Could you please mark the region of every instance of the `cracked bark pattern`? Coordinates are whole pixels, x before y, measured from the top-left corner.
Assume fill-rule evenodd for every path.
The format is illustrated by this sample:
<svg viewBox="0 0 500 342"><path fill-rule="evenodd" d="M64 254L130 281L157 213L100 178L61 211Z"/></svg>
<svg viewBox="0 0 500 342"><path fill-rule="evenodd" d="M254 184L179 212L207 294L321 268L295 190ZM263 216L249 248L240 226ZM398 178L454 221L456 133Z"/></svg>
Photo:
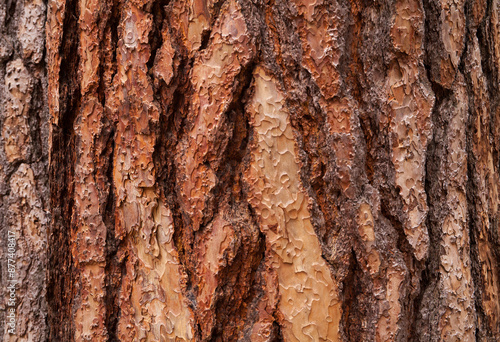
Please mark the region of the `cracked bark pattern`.
<svg viewBox="0 0 500 342"><path fill-rule="evenodd" d="M0 336L8 341L500 341L499 255L500 79L500 3L496 0L374 0L210 0L6 0L0 3L0 136L0 279L7 279L6 252L8 230L16 231L18 278L17 335L12 337L0 323ZM6 295L0 301L0 320L5 320Z"/></svg>
<svg viewBox="0 0 500 342"><path fill-rule="evenodd" d="M48 122L46 65L43 59L45 48L45 36L46 4L41 0L14 1L0 2L0 105L0 261L0 288L3 294L0 300L0 339L4 341L46 341L48 336L47 316L48 312L46 272L48 268L47 252L47 231L50 219L49 209L48 168ZM15 306L16 334L9 334L7 310L14 308L9 302L7 286L12 285L12 279L15 283ZM15 235L15 256L8 254L8 236ZM15 278L11 278L8 272L8 258L15 261Z"/></svg>

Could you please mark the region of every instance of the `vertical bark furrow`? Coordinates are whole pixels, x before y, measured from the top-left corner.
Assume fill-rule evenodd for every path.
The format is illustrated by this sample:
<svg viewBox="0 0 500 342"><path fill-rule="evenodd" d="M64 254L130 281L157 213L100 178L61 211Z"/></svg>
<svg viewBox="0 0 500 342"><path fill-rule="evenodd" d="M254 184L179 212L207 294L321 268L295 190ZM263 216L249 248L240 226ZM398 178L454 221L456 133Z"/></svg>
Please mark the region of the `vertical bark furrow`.
<svg viewBox="0 0 500 342"><path fill-rule="evenodd" d="M226 200L215 217L206 228L206 234L196 234L194 252L198 261L195 278L195 283L197 287L197 321L200 326L202 340L211 340L219 338L226 340L236 340L241 328L254 325L245 320L245 306L250 294L256 291L262 291L253 284L256 270L261 262L264 245L258 228L254 223L245 203L237 204L232 201Z"/></svg>
<svg viewBox="0 0 500 342"><path fill-rule="evenodd" d="M229 1L222 9L222 13L214 28L209 46L195 61L190 76L193 89L193 94L190 105L189 115L194 123L188 129L187 134L178 146L177 165L177 176L180 187L181 207L185 213L185 223L191 227L195 232L213 216L213 204L214 198L211 194L217 183L217 173L232 130L231 123L227 122L227 111L233 100L233 96L239 86L240 81L237 77L251 60L255 54L244 18L236 1Z"/></svg>
<svg viewBox="0 0 500 342"><path fill-rule="evenodd" d="M364 63L372 63L377 67L377 61L366 60L366 53L364 49L368 44L364 41L366 33L366 20L362 18L370 8L365 9L362 2L350 3L350 14L354 22L345 32L346 48L341 63L346 87L356 106L353 112L352 127L355 156L353 173L355 195L351 203L345 206L351 209L351 227L353 257L350 262L350 273L346 279L344 305L346 312L344 324L348 340L392 340L398 337L399 326L397 317L400 309L400 303L404 298L404 292L409 272L406 267L400 249L406 250L398 245L398 236L385 217L380 186L380 172L386 172L381 166L389 160L388 155L379 152L386 147L381 144L381 131L379 125L376 106L377 96L371 93L369 83L374 75L364 74L363 70L371 70ZM350 283L356 284L357 289L348 289Z"/></svg>
<svg viewBox="0 0 500 342"><path fill-rule="evenodd" d="M497 0L349 0L110 0L8 0L0 5L0 96L2 111L0 118L0 232L3 247L7 229L18 231L19 274L25 281L19 289L19 337L11 337L0 324L0 335L10 341L344 341L495 341L500 339L499 257L500 111L498 96L500 73L499 10ZM51 218L47 215L49 184ZM44 176L48 160L50 180ZM2 266L1 280L8 275Z"/></svg>
<svg viewBox="0 0 500 342"><path fill-rule="evenodd" d="M261 262L256 271L252 291L249 292L248 304L242 313L241 318L244 322L244 328L239 330L238 337L238 341L275 342L284 341L277 328L279 326L276 321L277 311L277 306L279 298L278 293L278 282L276 272L270 264L269 250L265 249L264 253L263 252ZM262 240L262 249L266 248ZM227 337L227 340L235 339Z"/></svg>
<svg viewBox="0 0 500 342"><path fill-rule="evenodd" d="M190 80L193 95L189 99L189 111L186 117L186 135L182 137L177 146L176 175L179 192L180 206L183 212L185 233L193 237L183 241L188 267L193 276L191 280L196 298L196 318L200 328L201 341L213 338L235 339L238 335L237 326L246 324L239 317L251 288L251 282L260 259L260 236L248 213L235 204L240 198L241 187L239 183L241 169L239 165L243 156L241 149L245 144L247 134L241 104L241 94L248 85L255 51L251 43L256 41L247 26L247 20L238 1L229 1L222 5L205 47L194 59ZM242 231L243 221L248 226ZM234 272L235 268L240 268L239 274Z"/></svg>
<svg viewBox="0 0 500 342"><path fill-rule="evenodd" d="M430 75L431 81L435 82L447 89L452 88L458 69L465 44L466 21L465 14L465 1L432 0L423 2L425 8L426 24L425 38L426 54L426 62L430 68Z"/></svg>
<svg viewBox="0 0 500 342"><path fill-rule="evenodd" d="M498 339L500 335L498 317L500 308L498 262L494 247L496 243L493 231L499 229L491 224L498 221L498 195L499 175L494 170L493 151L490 139L490 110L487 85L487 81L483 74L479 42L476 34L470 34L465 63L469 93L469 102L470 110L468 136L470 142L468 154L469 169L469 180L468 197L471 201L470 206L471 233L474 244L472 252L473 264L479 277L475 282L476 298L476 307L478 318L478 337L482 339ZM470 28L474 32L475 28Z"/></svg>
<svg viewBox="0 0 500 342"><path fill-rule="evenodd" d="M79 99L78 80L72 76L78 68L78 37L76 28L79 15L77 1L49 1L46 27L48 75L48 104L50 116L49 156L50 166L49 180L50 184L52 217L48 238L48 252L50 265L48 272L49 325L50 329L49 340L73 340L74 330L72 315L72 300L74 292L73 273L70 239L71 220L74 200L73 196L74 154L74 146L73 123Z"/></svg>
<svg viewBox="0 0 500 342"><path fill-rule="evenodd" d="M179 40L186 50L187 56L188 58L192 58L197 54L198 50L202 47L203 39L210 31L213 18L216 14L213 7L214 1L190 0L173 0L170 9L171 17L171 27L175 29L180 39Z"/></svg>
<svg viewBox="0 0 500 342"><path fill-rule="evenodd" d="M173 339L189 341L194 339L194 327L193 314L183 294L182 283L185 276L172 240L173 232L172 214L157 186L155 165L153 159L157 137L160 109L154 98L152 82L148 75L147 64L151 57L150 34L152 27L151 2L136 1L124 3L120 9L120 22L118 31L117 72L113 81L113 88L108 105L115 118L116 126L113 179L116 196L116 209L115 232L117 237L123 241L119 252L119 259L125 258L125 271L120 288L119 299L120 312L117 330L119 340L161 340Z"/></svg>
<svg viewBox="0 0 500 342"><path fill-rule="evenodd" d="M436 241L431 251L429 264L430 282L423 293L417 328L418 338L431 341L454 340L474 340L475 331L474 285L472 280L469 235L467 220L466 187L467 175L466 127L468 108L465 83L460 72L452 86L454 92L448 93L441 91L433 118L434 132L432 153L430 151L427 166L430 200L429 230Z"/></svg>
<svg viewBox="0 0 500 342"><path fill-rule="evenodd" d="M356 153L354 148L358 126L356 114L357 104L346 87L340 62L346 48L344 36L347 29L343 5L339 2L332 3L325 1L310 5L306 2L296 2L298 18L298 33L302 48L302 67L309 72L311 84L308 85L316 108L304 113L302 108L297 108L297 117L294 121L301 126L302 143L310 164L310 172L316 176L321 185L321 192L325 191L324 195L318 194L318 201L323 215L328 219L326 223L331 231L334 225L340 231L340 235L349 230L349 224L353 219L356 205L351 202L359 196L359 188L356 183L355 165ZM338 236L339 232L329 233L326 241L329 246L340 246L346 243L345 239ZM337 266L346 260L339 250L336 254L329 258ZM342 212L343 218L329 212L331 207ZM327 233L319 221L317 230L323 234ZM313 117L310 123L303 122L308 115ZM302 177L305 183L309 182L308 177ZM336 270L337 275L343 274L340 270ZM300 89L297 85L293 83L294 89ZM325 255L330 255L331 251L325 251ZM320 159L314 155L319 153ZM324 166L317 166L320 162ZM319 109L319 113L313 113ZM321 172L321 168L327 169Z"/></svg>
<svg viewBox="0 0 500 342"><path fill-rule="evenodd" d="M474 340L476 332L473 277L471 267L468 214L469 208L467 201L467 171L466 130L469 107L467 91L463 76L457 69L462 66L466 43L466 28L464 3L426 2L426 28L429 30L426 43L426 56L431 79L436 93L436 104L433 117L434 134L432 142L432 151L428 153L427 170L427 192L431 209L428 221L432 247L427 265L428 282L422 290L418 310L415 329L417 333L416 339L424 339L432 341L451 340ZM452 26L449 18L455 18Z"/></svg>

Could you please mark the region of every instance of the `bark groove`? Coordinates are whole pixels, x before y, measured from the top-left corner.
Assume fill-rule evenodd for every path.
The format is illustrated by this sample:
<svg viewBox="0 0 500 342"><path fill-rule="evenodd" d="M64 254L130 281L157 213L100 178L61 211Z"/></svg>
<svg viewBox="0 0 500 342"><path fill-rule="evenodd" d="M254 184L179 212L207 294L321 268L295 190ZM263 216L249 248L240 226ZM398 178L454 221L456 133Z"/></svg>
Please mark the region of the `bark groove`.
<svg viewBox="0 0 500 342"><path fill-rule="evenodd" d="M0 2L0 100L2 105L0 151L0 257L6 261L9 231L16 232L17 330L16 336L0 325L0 336L9 341L500 341L499 257L500 79L500 8L497 0L372 0L206 0L24 0ZM10 281L6 262L0 272L4 294ZM0 301L0 321L7 319L8 299Z"/></svg>

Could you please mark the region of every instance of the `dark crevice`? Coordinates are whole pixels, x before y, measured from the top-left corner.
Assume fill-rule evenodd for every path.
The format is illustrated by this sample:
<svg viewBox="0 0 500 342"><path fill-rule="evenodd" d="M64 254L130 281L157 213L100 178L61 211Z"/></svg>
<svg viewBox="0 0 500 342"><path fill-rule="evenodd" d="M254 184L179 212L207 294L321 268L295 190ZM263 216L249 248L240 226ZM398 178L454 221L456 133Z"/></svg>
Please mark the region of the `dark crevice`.
<svg viewBox="0 0 500 342"><path fill-rule="evenodd" d="M248 323L245 318L247 306L251 304L258 295L256 291L261 289L256 282L258 269L265 259L265 239L263 235L259 230L258 225L253 220L250 222L241 222L235 223L236 231L241 244L235 258L230 265L221 269L218 275L219 280L219 284L216 291L217 294L213 309L215 316L215 328L211 339L215 341L218 335L223 336L223 340L227 340L227 335L235 335L240 332L237 322ZM245 231L251 231L244 225L252 225L258 232L258 236L256 240L252 242L252 237ZM234 208L238 208L236 204L232 204Z"/></svg>
<svg viewBox="0 0 500 342"><path fill-rule="evenodd" d="M96 91L99 102L104 110L102 121L103 128L100 136L94 138L104 142L97 160L105 162L94 169L94 178L102 176L107 187L98 189L99 194L107 194L105 200L100 206L99 211L106 229L105 256L104 302L106 308L104 325L110 342L118 341L118 324L120 309L118 299L124 264L118 260L116 255L121 243L115 236L115 211L116 207L115 190L113 178L115 139L115 127L109 116L109 112L106 108L108 90L107 88L112 80L116 71L116 48L118 41L118 27L120 19L120 5L118 1L111 1L101 5L101 13L98 24L99 57L98 82ZM94 140L94 145L101 144Z"/></svg>
<svg viewBox="0 0 500 342"><path fill-rule="evenodd" d="M364 63L361 57L361 49L363 42L363 31L365 23L362 16L364 4L361 0L359 3L350 3L350 7L349 17L351 24L347 29L345 33L346 37L346 51L344 55L347 60L352 60L351 68L346 68L346 83L354 100L358 106L358 113L356 113L358 117L360 129L359 134L365 145L360 149L362 152L362 160L358 167L364 170L364 176L366 179L362 181L374 186L374 175L376 162L376 158L372 150L376 142L376 138L379 134L379 125L377 124L373 115L369 115L369 105L363 97L363 93L366 91L365 87L366 81L364 71Z"/></svg>
<svg viewBox="0 0 500 342"><path fill-rule="evenodd" d="M404 325L412 326L416 314L415 307L415 297L419 296L418 288L412 287L411 282L416 281L418 287L421 277L421 273L425 266L425 260L420 261L416 259L413 248L410 244L406 233L404 229L404 217L399 216L404 212L399 201L399 195L395 193L400 191L397 189L389 190L391 195L385 194L381 195L380 210L381 214L390 224L393 227L395 235L394 239L396 244L397 250L401 252L400 256L410 272L405 272L405 280L408 284L400 299L401 309L404 314ZM400 331L401 338L408 339L409 329Z"/></svg>
<svg viewBox="0 0 500 342"><path fill-rule="evenodd" d="M476 34L478 41L480 51L482 75L486 81L486 84L488 93L487 110L489 114L489 132L493 155L495 160L499 160L499 147L500 143L495 135L495 130L498 123L496 119L499 103L499 98L497 95L499 91L498 81L498 74L500 71L496 62L495 39L492 33L492 25L494 25L492 18L493 5L492 0L486 0L486 14L483 20L477 29ZM494 163L497 173L498 171L498 163Z"/></svg>
<svg viewBox="0 0 500 342"><path fill-rule="evenodd" d="M104 18L100 24L100 26L105 26L98 32L103 32L99 38L100 62L98 72L99 83L97 89L97 93L98 99L104 109L106 107L107 81L112 82L114 75L116 72L116 47L118 44L118 28L120 19L119 2L115 0L112 0L110 5L109 3L103 6L108 6L105 11ZM106 51L106 40L108 31L109 33L109 39L111 39L111 51ZM106 80L105 74L107 70L111 70L110 80ZM111 55L107 57L106 52Z"/></svg>
<svg viewBox="0 0 500 342"><path fill-rule="evenodd" d="M109 21L109 26L111 33L111 39L113 43L114 41L114 46L118 46L119 37L118 32L118 28L120 20L120 9L118 1L114 7L113 5L113 11L111 15L111 19ZM116 73L118 72L117 49L113 47L112 52L111 63L110 67L112 68L112 73L110 78L111 82L115 77Z"/></svg>
<svg viewBox="0 0 500 342"><path fill-rule="evenodd" d="M468 47L470 43L470 34L469 29L470 31L469 24L470 26L469 20L469 16L467 15L465 16L466 20L466 25L464 41L464 47L462 51L462 53L460 57L460 61L458 66L458 70L465 76L468 74L465 66L467 53L468 53ZM470 90L468 82L466 82L467 84L467 89Z"/></svg>
<svg viewBox="0 0 500 342"><path fill-rule="evenodd" d="M105 284L106 288L104 301L107 308L115 308L112 310L106 310L106 319L105 324L108 334L109 341L118 341L117 329L118 327L118 319L120 314L119 309L118 297L121 280L121 270L123 266L117 258L116 254L119 249L120 241L115 236L115 224L114 215L116 207L115 190L113 179L114 154L115 144L114 140L115 136L115 128L108 123L109 131L106 146L102 153L102 158L108 161L106 172L106 183L110 185L108 190L108 194L102 215L104 223L106 227L106 255L105 278Z"/></svg>
<svg viewBox="0 0 500 342"><path fill-rule="evenodd" d="M236 81L237 89L233 94L233 98L225 113L228 123L231 127L230 137L220 162L220 167L216 172L217 183L212 192L212 198L215 200L223 197L224 192L232 188L235 180L235 172L241 164L246 151L249 137L247 127L248 120L245 109L246 95L253 79L253 75L256 65L256 60L252 60L241 73ZM219 201L215 201L213 211L215 213L219 211ZM204 222L204 227L209 222Z"/></svg>
<svg viewBox="0 0 500 342"><path fill-rule="evenodd" d="M423 8L425 16L424 29L424 65L427 70L427 77L430 82L436 81L434 78L434 73L439 73L439 69L436 69L439 64L434 62L442 58L437 54L444 48L441 42L440 31L441 27L438 25L442 22L441 13L442 11L439 4L439 1L431 0L423 0Z"/></svg>
<svg viewBox="0 0 500 342"><path fill-rule="evenodd" d="M224 151L219 153L221 159L217 162L219 167L216 171L217 182L210 196L212 202L207 203L202 224L195 235L205 234L205 228L210 225L216 215L229 200L229 208L237 208L239 204L247 202L242 193L234 193L235 182L242 177L242 162L246 154L249 137L248 120L245 109L246 97L253 78L253 72L256 65L255 60L248 64L235 81L235 89L232 100L225 112L228 130L220 133L229 135ZM241 244L231 265L227 265L220 270L218 274L219 283L215 292L214 311L214 326L212 332L203 332L211 334L211 341L219 340L232 331L237 331L234 325L237 319L242 319L240 310L240 306L235 306L232 302L244 304L249 298L249 291L253 288L247 284L249 280L253 279L258 266L262 260L258 255L263 255L265 246L263 236L259 231L259 239L256 246L252 241L247 229L235 220L232 225L238 240L242 239ZM236 212L228 215L234 219L238 216ZM257 228L255 217L251 224ZM241 266L249 264L249 268ZM247 273L241 271L249 269ZM257 252L253 249L257 248Z"/></svg>
<svg viewBox="0 0 500 342"><path fill-rule="evenodd" d="M226 0L219 0L215 2L214 2L210 11L210 19L209 28L204 30L203 31L201 35L201 43L199 48L198 51L202 51L206 49L209 45L213 26L219 17L220 15L221 9Z"/></svg>
<svg viewBox="0 0 500 342"><path fill-rule="evenodd" d="M48 255L47 296L49 309L48 311L49 341L71 341L71 328L68 323L71 318L70 307L72 299L72 289L73 285L71 277L72 271L72 260L69 248L69 229L66 217L71 217L73 204L73 188L70 181L73 177L73 171L71 167L71 161L66 158L65 148L67 144L60 129L53 132L50 172L49 179L51 198L52 220L48 230ZM63 169L62 165L69 165Z"/></svg>
<svg viewBox="0 0 500 342"><path fill-rule="evenodd" d="M150 56L146 64L148 72L152 74L157 52L161 47L163 42L162 39L162 29L165 29L164 24L165 13L164 8L168 3L168 1L162 0L154 1L152 8L152 14L151 12L153 18L152 23L152 27L149 33L148 41L150 45Z"/></svg>
<svg viewBox="0 0 500 342"><path fill-rule="evenodd" d="M16 5L18 3L20 3L16 0L5 0L6 12L5 22L4 25L5 27L9 27L11 20L15 17Z"/></svg>
<svg viewBox="0 0 500 342"><path fill-rule="evenodd" d="M269 340L269 342L284 342L284 338L281 329L281 327L276 320L273 322L271 336Z"/></svg>
<svg viewBox="0 0 500 342"><path fill-rule="evenodd" d="M374 139L378 134L378 126L374 122L372 117L364 116L359 118L361 133L365 146L366 151L365 156L365 173L369 184L374 186L374 166L376 163L376 158L372 152L373 145L375 144ZM359 108L363 108L362 104Z"/></svg>
<svg viewBox="0 0 500 342"><path fill-rule="evenodd" d="M183 234L187 231L182 228L184 226L179 201L180 195L177 193L178 189L176 182L176 176L177 170L173 161L176 151L176 144L179 139L180 133L183 129L184 124L176 124L180 121L182 123L184 119L180 114L185 101L182 89L176 89L173 93L171 105L171 110L167 113L163 112L160 116L160 129L163 133L158 140L155 149L155 158L158 162L159 167L156 168L158 171L157 177L162 189L167 197L169 203L173 214L175 231L173 238L178 249L180 259L183 264L184 255L183 248L179 248L182 244Z"/></svg>
<svg viewBox="0 0 500 342"><path fill-rule="evenodd" d="M162 82L161 88L167 93L166 97L162 97L160 102L162 109L160 117L160 131L153 156L157 173L157 184L159 184L160 192L165 199L172 213L174 230L173 237L174 244L178 253L180 266L187 275L184 290L184 294L188 300L189 305L193 311L197 311L197 302L193 285L194 276L191 258L193 232L185 224L183 218L183 212L180 206L180 196L177 181L177 169L174 161L177 145L185 129L187 101L186 97L189 87L189 67L186 59L182 59L179 67L174 76L175 84L167 86ZM199 329L195 328L195 334L199 336Z"/></svg>
<svg viewBox="0 0 500 342"><path fill-rule="evenodd" d="M476 38L477 36L480 51L481 61L481 69L487 85L490 103L490 108L496 107L497 103L498 83L497 71L496 69L494 60L495 56L494 39L491 35L491 30L492 0L486 0L486 6L485 15L482 21L479 25L476 31Z"/></svg>
<svg viewBox="0 0 500 342"><path fill-rule="evenodd" d="M478 176L476 169L477 157L474 152L475 138L478 133L475 126L475 121L479 115L475 109L474 82L471 77L468 68L466 56L468 55L468 47L475 34L481 46L480 41L483 37L481 33L475 32L471 25L469 17L473 12L471 4L467 2L466 11L466 21L467 19L464 54L462 55L459 69L465 77L469 104L469 111L466 129L467 167L466 199L467 203L467 224L469 237L471 266L471 273L473 281L474 291L474 300L476 319L476 340L481 341L484 339L493 341L492 332L488 324L488 316L485 311L483 305L484 280L481 271L482 265L479 253L479 246L478 239L481 220L477 211L477 201L481 201L477 197L478 190L477 181ZM484 67L483 56L481 56L481 66ZM480 55L484 55L483 50Z"/></svg>
<svg viewBox="0 0 500 342"><path fill-rule="evenodd" d="M180 62L175 70L171 85L160 81L154 92L155 99L160 106L159 128L153 154L158 187L160 191L160 197L164 199L171 210L174 230L172 239L179 258L180 267L186 274L185 282L183 286L183 292L191 309L196 313L197 303L193 281L194 277L191 257L193 236L193 232L185 225L179 201L180 197L177 182L177 171L174 159L177 152L177 145L185 131L187 106L187 96L190 92L189 72L191 68L188 59L182 56L183 46L177 39L173 44L178 50ZM169 29L169 17L166 13L167 9L163 5L164 19L163 30ZM195 326L195 335L199 337L199 329Z"/></svg>
<svg viewBox="0 0 500 342"><path fill-rule="evenodd" d="M425 187L426 200L429 208L425 223L429 237L429 255L422 269L419 289L413 300L413 308L410 331L410 336L414 336L415 339L429 332L419 330L419 316L422 306L425 293L439 278L438 267L443 250L440 243L441 239L441 226L442 220L446 214L443 210L442 205L446 198L446 189L440 182L441 178L437 178L441 171L440 168L442 158L446 164L448 146L443 146L443 138L447 136L447 127L448 123L446 118L442 118L440 111L443 103L453 95L452 91L443 87L438 83L431 80L431 72L430 67L426 64L427 75L435 95L435 103L431 115L431 119L433 130L432 137L428 144L425 162L424 189Z"/></svg>
<svg viewBox="0 0 500 342"><path fill-rule="evenodd" d="M244 301L248 304L241 303L245 309L247 317L252 317L251 320L253 324L258 316L258 311L256 311L256 305L265 293L265 286L261 283L266 281L262 277L267 260L266 255L266 236L262 231L258 221L258 216L253 207L249 204L246 205L250 218L250 224L259 230L259 235L258 239L259 247L255 255L258 262L255 263L255 267L251 269L253 282L248 295ZM283 342L283 338L276 314L277 306L273 308L273 315L275 319L271 332L270 341ZM250 332L253 325L246 325L246 330L243 335L244 339L238 339L244 341L249 341ZM248 203L247 193L243 190L241 194L242 197L241 202ZM250 124L248 129L251 135L254 135ZM250 156L248 149L245 158ZM276 291L279 292L279 287Z"/></svg>
<svg viewBox="0 0 500 342"><path fill-rule="evenodd" d="M413 308L412 317L410 320L410 325L409 330L410 341L421 341L423 340L419 337L423 334L428 332L426 331L422 331L418 325L420 323L419 321L424 298L427 290L439 276L430 270L430 261L428 260L424 268L421 273L420 286L420 290L416 295L413 301ZM427 328L432 329L432 325Z"/></svg>
<svg viewBox="0 0 500 342"><path fill-rule="evenodd" d="M477 217L475 205L475 194L473 158L470 151L468 151L468 162L467 171L468 175L467 190L467 198L468 208L467 221L469 232L471 267L471 271L472 279L480 281L474 281L474 294L475 312L478 317L476 320L476 336L479 340L483 333L488 330L484 323L487 322L487 318L482 306L483 288L482 284L483 284L481 272L481 262L479 257L478 244L476 240L476 232L475 221Z"/></svg>
<svg viewBox="0 0 500 342"><path fill-rule="evenodd" d="M73 127L80 103L80 96L79 81L74 77L74 70L78 70L79 60L78 54L79 36L76 17L79 15L76 1L70 1L67 5L67 11L63 28L63 35L60 53L62 58L59 76L60 84L59 104L61 115L59 119L60 126L54 128L52 146L52 163L50 167L51 207L61 209L53 211L53 222L49 231L49 246L53 246L54 250L49 247L49 272L48 287L50 340L70 340L74 327L70 325L71 319L71 309L74 293L72 278L73 270L73 263L69 247L69 235L73 208L74 204L73 187L74 168L76 156L74 152L75 137Z"/></svg>
<svg viewBox="0 0 500 342"><path fill-rule="evenodd" d="M397 244L398 248L402 253L405 257L416 258L412 255L414 254L413 248L408 241L406 234L404 231L403 224L397 214L393 210L391 206L393 199L386 196L381 196L381 212L382 216L388 220L394 228L396 233L398 234ZM397 197L398 195L394 193L397 190L395 189L392 194L393 196ZM397 210L401 212L401 209Z"/></svg>
<svg viewBox="0 0 500 342"><path fill-rule="evenodd" d="M218 0L212 4L211 17L210 24L211 28L215 23L215 21L219 18L222 6L228 0Z"/></svg>
<svg viewBox="0 0 500 342"><path fill-rule="evenodd" d="M209 43L210 36L211 34L211 30L204 30L202 34L201 44L199 50L202 51L206 49Z"/></svg>
<svg viewBox="0 0 500 342"><path fill-rule="evenodd" d="M78 20L79 14L77 0L69 0L66 6L66 12L62 29L63 35L59 52L61 59L59 78L59 104L60 114L58 127L53 127L52 140L51 163L49 173L49 179L51 198L52 218L48 233L48 275L47 286L49 333L49 340L54 341L70 341L75 327L71 325L72 315L71 309L74 296L73 277L73 260L70 252L69 239L73 214L74 199L73 188L74 168L76 157L74 149L75 143L75 137L73 127L80 104L80 95L79 80L74 77L74 71L78 70L79 60L78 48L79 44Z"/></svg>
<svg viewBox="0 0 500 342"><path fill-rule="evenodd" d="M74 77L74 70L78 70L79 60L78 48L79 46L79 38L78 21L73 18L79 16L77 9L77 0L71 0L67 5L68 12L65 16L62 39L60 48L61 62L59 76L60 87L59 92L60 104L60 126L65 137L67 138L73 134L73 124L77 115L80 102L80 91L79 80ZM76 12L71 12L72 9Z"/></svg>
<svg viewBox="0 0 500 342"><path fill-rule="evenodd" d="M341 324L348 341L355 341L360 335L358 329L361 325L359 308L360 309L359 297L363 289L360 285L359 275L362 271L359 264L358 264L354 249L351 249L351 254L349 260L349 266L347 275L343 282L343 288L342 315Z"/></svg>

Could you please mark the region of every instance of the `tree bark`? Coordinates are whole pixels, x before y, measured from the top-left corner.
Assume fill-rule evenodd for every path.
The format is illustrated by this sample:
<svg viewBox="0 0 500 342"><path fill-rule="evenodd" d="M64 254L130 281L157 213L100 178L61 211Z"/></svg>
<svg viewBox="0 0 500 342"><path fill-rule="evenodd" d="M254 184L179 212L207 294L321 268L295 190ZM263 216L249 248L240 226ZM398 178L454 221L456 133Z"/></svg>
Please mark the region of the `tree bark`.
<svg viewBox="0 0 500 342"><path fill-rule="evenodd" d="M0 320L9 322L9 308L15 308L15 333L0 324L0 335L7 341L500 341L499 259L500 77L500 3L496 0L292 1L236 0L215 1L185 0L5 0L0 5L0 96L2 104L0 158L0 223L2 292ZM10 266L13 242L15 246L15 268ZM14 304L9 302L14 281Z"/></svg>
<svg viewBox="0 0 500 342"><path fill-rule="evenodd" d="M0 1L0 113L0 261L0 285L2 296L0 302L0 340L5 341L47 341L49 328L47 322L48 305L46 272L49 268L47 253L47 230L50 222L48 177L49 133L49 115L47 105L47 89L46 66L44 55L46 5L43 0L10 1Z"/></svg>

